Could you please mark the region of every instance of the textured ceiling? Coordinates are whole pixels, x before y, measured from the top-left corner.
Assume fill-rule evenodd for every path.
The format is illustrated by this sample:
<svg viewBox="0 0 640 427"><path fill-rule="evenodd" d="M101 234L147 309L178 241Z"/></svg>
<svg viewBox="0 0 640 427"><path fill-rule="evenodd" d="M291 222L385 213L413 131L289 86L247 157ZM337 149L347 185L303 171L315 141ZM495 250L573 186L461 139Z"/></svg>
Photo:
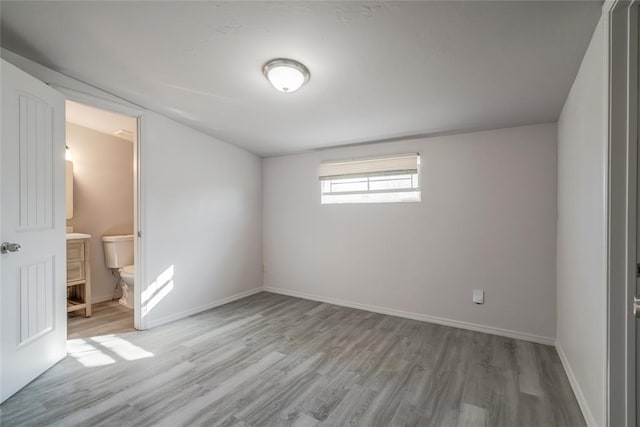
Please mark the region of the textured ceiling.
<svg viewBox="0 0 640 427"><path fill-rule="evenodd" d="M557 120L601 11L601 2L522 1L406 2L1 2L1 46L35 61L258 154L273 155L339 145L434 133L495 128ZM311 80L299 91L288 95L275 91L260 73L263 63L274 57L291 57L304 63L311 71Z"/></svg>

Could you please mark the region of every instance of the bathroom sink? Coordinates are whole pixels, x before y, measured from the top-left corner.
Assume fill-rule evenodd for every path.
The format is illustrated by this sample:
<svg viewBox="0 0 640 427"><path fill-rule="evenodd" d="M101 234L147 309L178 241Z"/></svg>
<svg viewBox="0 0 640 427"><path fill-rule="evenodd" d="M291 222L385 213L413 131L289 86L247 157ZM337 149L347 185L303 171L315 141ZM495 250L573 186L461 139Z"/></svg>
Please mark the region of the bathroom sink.
<svg viewBox="0 0 640 427"><path fill-rule="evenodd" d="M69 240L82 239L86 239L91 238L91 235L82 233L67 233L66 235L66 239Z"/></svg>

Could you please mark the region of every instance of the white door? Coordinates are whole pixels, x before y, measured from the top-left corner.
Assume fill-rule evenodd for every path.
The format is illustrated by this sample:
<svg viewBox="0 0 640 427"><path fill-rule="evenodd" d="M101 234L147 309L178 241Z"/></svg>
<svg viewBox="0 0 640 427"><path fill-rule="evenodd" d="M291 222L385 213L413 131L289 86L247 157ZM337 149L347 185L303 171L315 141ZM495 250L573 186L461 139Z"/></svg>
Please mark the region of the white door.
<svg viewBox="0 0 640 427"><path fill-rule="evenodd" d="M63 95L2 59L0 69L1 80L0 183L0 242L4 244L0 249L0 287L0 402L4 401L66 355L66 258L64 186L65 114Z"/></svg>

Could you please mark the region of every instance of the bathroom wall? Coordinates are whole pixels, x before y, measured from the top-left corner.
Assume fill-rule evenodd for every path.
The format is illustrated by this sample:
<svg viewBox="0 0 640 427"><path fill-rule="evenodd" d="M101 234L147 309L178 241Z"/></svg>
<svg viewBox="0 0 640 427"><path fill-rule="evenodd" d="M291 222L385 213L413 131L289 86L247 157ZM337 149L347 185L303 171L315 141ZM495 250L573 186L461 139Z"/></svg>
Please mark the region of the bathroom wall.
<svg viewBox="0 0 640 427"><path fill-rule="evenodd" d="M133 146L132 142L67 122L67 143L73 156L74 170L74 217L66 223L74 226L74 231L91 234L91 261L92 295L94 303L112 298L114 290L115 280L110 270L105 267L104 254L101 239L102 235L132 234L134 217L133 202Z"/></svg>

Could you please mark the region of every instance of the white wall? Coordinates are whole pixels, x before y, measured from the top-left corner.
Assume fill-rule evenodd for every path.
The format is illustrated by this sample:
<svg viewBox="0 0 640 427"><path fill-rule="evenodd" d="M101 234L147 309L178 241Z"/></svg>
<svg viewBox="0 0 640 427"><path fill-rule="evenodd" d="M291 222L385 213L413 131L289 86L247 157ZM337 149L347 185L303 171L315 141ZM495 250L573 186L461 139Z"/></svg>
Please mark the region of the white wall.
<svg viewBox="0 0 640 427"><path fill-rule="evenodd" d="M606 126L606 80L605 73L606 57L604 28L602 19L596 29L558 122L558 193L557 258L557 300L558 308L557 339L558 349L588 423L601 426L606 425L605 391L606 329L606 224L605 209L607 205L605 190L607 153Z"/></svg>
<svg viewBox="0 0 640 427"><path fill-rule="evenodd" d="M92 297L94 302L109 300L114 296L115 279L105 264L103 246L101 239L102 235L132 234L134 221L133 194L133 143L128 141L71 123L66 124L66 142L72 152L74 167L74 217L66 223L74 226L74 231L91 234L91 279Z"/></svg>
<svg viewBox="0 0 640 427"><path fill-rule="evenodd" d="M148 311L147 322L152 326L203 310L220 301L239 294L259 290L262 284L262 216L261 160L256 156L226 143L219 141L155 113L147 113L144 119L144 144L142 148L145 213L144 228L146 251L145 275L147 283L171 281L165 289L174 288L170 291L157 291L150 304L142 300Z"/></svg>
<svg viewBox="0 0 640 427"><path fill-rule="evenodd" d="M549 343L555 339L556 318L555 257L556 231L556 124L545 124L507 129L320 151L298 155L263 159L264 229L265 288L295 295L359 304L387 311L401 311L413 317L472 327ZM317 169L320 161L403 153L420 151L422 166L422 203L394 204L321 205ZM485 305L474 305L471 300L473 288L486 289Z"/></svg>
<svg viewBox="0 0 640 427"><path fill-rule="evenodd" d="M142 134L142 189L145 200L142 239L146 252L146 259L144 263L145 288L154 287L156 278L167 279L162 273L170 267L174 266L173 289L163 297L169 286L151 293L147 291L145 297L158 303L153 307L147 304L147 326L153 326L191 314L229 300L262 289L262 231L261 160L256 156L226 143L214 139L155 113L146 111L135 105L1 48L1 57L46 83L69 89L85 102L101 100L101 109L113 103L134 113L140 112L144 115Z"/></svg>

